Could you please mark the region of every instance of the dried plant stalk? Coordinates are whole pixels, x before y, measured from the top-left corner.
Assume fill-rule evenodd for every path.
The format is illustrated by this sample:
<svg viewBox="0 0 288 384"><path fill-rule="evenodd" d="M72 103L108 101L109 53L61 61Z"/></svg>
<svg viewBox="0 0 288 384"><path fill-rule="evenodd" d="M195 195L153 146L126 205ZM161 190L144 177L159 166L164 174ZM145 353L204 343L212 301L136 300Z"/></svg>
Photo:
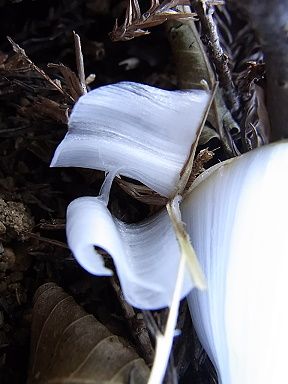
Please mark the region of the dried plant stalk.
<svg viewBox="0 0 288 384"><path fill-rule="evenodd" d="M233 112L237 111L239 108L239 101L237 96L229 66L229 58L225 54L220 44L219 38L216 25L213 19L214 6L211 2L203 1L195 1L195 8L200 19L204 34L206 35L208 43L207 46L216 69L219 80L220 85L223 89L224 98L227 105L229 109Z"/></svg>
<svg viewBox="0 0 288 384"><path fill-rule="evenodd" d="M46 283L37 290L34 298L35 302L33 311L31 344L30 365L28 384L52 384L79 384L88 383L92 384L115 383L135 383L143 384L147 382L149 374L149 370L142 359L138 356L134 349L114 335L91 315L87 314L80 306L75 303L74 299L53 283Z"/></svg>

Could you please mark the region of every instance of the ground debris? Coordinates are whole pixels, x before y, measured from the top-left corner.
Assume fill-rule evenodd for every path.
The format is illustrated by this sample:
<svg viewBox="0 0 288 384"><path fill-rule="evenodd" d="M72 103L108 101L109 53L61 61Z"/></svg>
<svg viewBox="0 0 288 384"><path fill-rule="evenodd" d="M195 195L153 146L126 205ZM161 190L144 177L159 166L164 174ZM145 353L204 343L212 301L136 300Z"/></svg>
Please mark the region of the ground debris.
<svg viewBox="0 0 288 384"><path fill-rule="evenodd" d="M10 201L5 202L4 200L0 198L0 227L1 235L9 239L23 240L27 237L27 233L32 230L34 225L34 221L32 217L27 209L23 203Z"/></svg>

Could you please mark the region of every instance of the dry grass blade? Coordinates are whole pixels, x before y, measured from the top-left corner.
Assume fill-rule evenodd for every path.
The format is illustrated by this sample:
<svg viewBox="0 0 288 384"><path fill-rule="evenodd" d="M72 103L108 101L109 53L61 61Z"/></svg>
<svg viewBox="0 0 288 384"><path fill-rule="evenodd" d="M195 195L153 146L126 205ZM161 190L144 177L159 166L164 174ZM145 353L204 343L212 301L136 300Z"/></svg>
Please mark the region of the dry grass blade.
<svg viewBox="0 0 288 384"><path fill-rule="evenodd" d="M118 337L114 335L91 315L87 314L72 298L54 283L47 283L40 287L35 294L35 304L33 309L30 368L28 384L64 383L68 384L83 383L98 384L109 383L126 384L133 382L139 384L143 384L147 382L149 371L143 360L139 357L133 348L124 344Z"/></svg>
<svg viewBox="0 0 288 384"><path fill-rule="evenodd" d="M185 195L185 191L191 175L192 174L195 155L197 146L203 129L209 113L212 104L215 98L216 93L218 88L218 82L215 82L214 87L212 90L210 100L204 115L203 116L202 121L200 125L198 130L196 139L192 145L191 147L189 156L182 170L180 179L178 183L176 191L175 196L178 195L182 196Z"/></svg>
<svg viewBox="0 0 288 384"><path fill-rule="evenodd" d="M189 14L181 12L175 8L179 5L187 4L191 1L183 0L179 0L165 1L161 3L157 0L151 0L151 5L147 12L141 14L141 12L138 0L129 0L124 22L121 26L118 26L118 20L116 20L113 30L110 34L111 39L114 41L123 41L132 39L132 38L144 35L149 34L148 28L159 25L168 20L175 20L192 18L196 15L192 13Z"/></svg>
<svg viewBox="0 0 288 384"><path fill-rule="evenodd" d="M172 348L175 330L177 322L178 312L180 303L181 291L184 278L186 260L182 255L178 269L177 278L172 300L166 325L164 334L158 334L156 340L156 352L154 362L148 384L158 384L163 383L163 381Z"/></svg>

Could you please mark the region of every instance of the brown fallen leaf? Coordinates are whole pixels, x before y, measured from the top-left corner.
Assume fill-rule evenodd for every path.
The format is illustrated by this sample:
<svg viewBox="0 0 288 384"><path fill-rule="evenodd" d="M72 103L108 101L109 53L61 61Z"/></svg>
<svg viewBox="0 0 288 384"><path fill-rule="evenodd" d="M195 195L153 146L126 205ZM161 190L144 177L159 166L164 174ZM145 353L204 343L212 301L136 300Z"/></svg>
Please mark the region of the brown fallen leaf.
<svg viewBox="0 0 288 384"><path fill-rule="evenodd" d="M32 321L32 329L30 359L30 368L28 380L28 384L89 384L106 384L110 383L119 384L132 383L143 384L148 381L149 369L131 346L110 332L107 328L86 312L75 302L73 298L54 283L48 283L41 286L37 291L34 298L34 305Z"/></svg>

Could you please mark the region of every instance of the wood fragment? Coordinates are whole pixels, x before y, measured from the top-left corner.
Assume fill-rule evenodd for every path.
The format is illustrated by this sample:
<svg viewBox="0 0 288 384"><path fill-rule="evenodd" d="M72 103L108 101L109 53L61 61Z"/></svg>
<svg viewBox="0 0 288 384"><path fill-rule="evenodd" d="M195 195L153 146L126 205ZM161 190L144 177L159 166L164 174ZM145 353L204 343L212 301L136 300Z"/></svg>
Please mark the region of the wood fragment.
<svg viewBox="0 0 288 384"><path fill-rule="evenodd" d="M81 44L80 36L73 31L75 47L76 59L77 68L78 72L78 75L80 82L82 90L82 94L83 94L87 93L86 80L85 82L86 77L85 76L84 63L82 51Z"/></svg>

